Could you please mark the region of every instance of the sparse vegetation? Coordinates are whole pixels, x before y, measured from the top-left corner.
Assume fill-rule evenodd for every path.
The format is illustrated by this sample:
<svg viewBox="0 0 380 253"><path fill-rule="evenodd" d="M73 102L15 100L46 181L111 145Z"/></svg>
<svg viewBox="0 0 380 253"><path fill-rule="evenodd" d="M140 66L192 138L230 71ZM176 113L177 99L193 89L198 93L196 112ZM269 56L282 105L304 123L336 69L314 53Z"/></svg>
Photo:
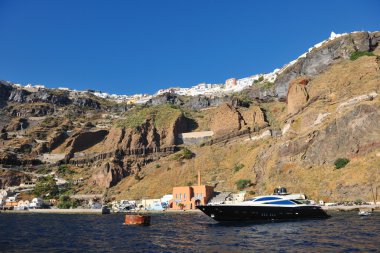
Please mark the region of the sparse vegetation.
<svg viewBox="0 0 380 253"><path fill-rule="evenodd" d="M162 129L167 127L177 119L182 113L182 112L177 106L168 104L163 104L163 105L148 107L136 107L132 110L128 111L126 115L126 119L119 121L117 124L118 127L135 128L141 125L149 118L151 119L155 127Z"/></svg>
<svg viewBox="0 0 380 253"><path fill-rule="evenodd" d="M52 117L48 117L44 119L41 123L41 125L42 127L51 128L59 126L59 120L61 119L53 117Z"/></svg>
<svg viewBox="0 0 380 253"><path fill-rule="evenodd" d="M157 169L161 167L161 165L160 164L156 164L155 167L156 169L157 167Z"/></svg>
<svg viewBox="0 0 380 253"><path fill-rule="evenodd" d="M60 165L57 170L58 174L63 175L70 175L75 173L76 172L72 170L67 167L67 165Z"/></svg>
<svg viewBox="0 0 380 253"><path fill-rule="evenodd" d="M366 51L357 51L353 53L350 56L350 60L353 61L363 56L375 56L372 52Z"/></svg>
<svg viewBox="0 0 380 253"><path fill-rule="evenodd" d="M38 174L47 174L51 172L53 170L50 168L46 167L42 167L40 168L35 172Z"/></svg>
<svg viewBox="0 0 380 253"><path fill-rule="evenodd" d="M274 88L274 83L272 82L267 81L269 82L265 82L260 85L261 88L269 90Z"/></svg>
<svg viewBox="0 0 380 253"><path fill-rule="evenodd" d="M254 191L248 191L248 194L252 196L253 196L257 193Z"/></svg>
<svg viewBox="0 0 380 253"><path fill-rule="evenodd" d="M180 152L176 153L173 157L173 160L179 161L185 159L192 159L190 158L194 157L194 153L190 150L187 148L183 148Z"/></svg>
<svg viewBox="0 0 380 253"><path fill-rule="evenodd" d="M245 92L241 92L243 93L237 93L233 94L233 97L237 99L239 101L240 105L244 107L248 107L253 103L253 99L249 97L249 95Z"/></svg>
<svg viewBox="0 0 380 253"><path fill-rule="evenodd" d="M58 186L57 186L55 181L53 177L52 176L49 176L45 177L40 177L36 183L33 193L37 196L42 197L46 197L48 196L50 198L58 196L59 192Z"/></svg>
<svg viewBox="0 0 380 253"><path fill-rule="evenodd" d="M345 158L340 158L336 159L334 163L335 167L335 169L340 169L346 166L350 161L349 159Z"/></svg>
<svg viewBox="0 0 380 253"><path fill-rule="evenodd" d="M241 179L237 181L236 180L235 184L238 190L242 190L248 187L252 184L251 181L252 180L246 179Z"/></svg>
<svg viewBox="0 0 380 253"><path fill-rule="evenodd" d="M75 208L79 206L78 200L72 200L69 196L65 195L61 195L63 196L60 196L58 205L56 206L61 209Z"/></svg>
<svg viewBox="0 0 380 253"><path fill-rule="evenodd" d="M243 168L244 168L244 164L242 164L238 163L240 164L235 164L233 168L234 173L238 172L239 171Z"/></svg>

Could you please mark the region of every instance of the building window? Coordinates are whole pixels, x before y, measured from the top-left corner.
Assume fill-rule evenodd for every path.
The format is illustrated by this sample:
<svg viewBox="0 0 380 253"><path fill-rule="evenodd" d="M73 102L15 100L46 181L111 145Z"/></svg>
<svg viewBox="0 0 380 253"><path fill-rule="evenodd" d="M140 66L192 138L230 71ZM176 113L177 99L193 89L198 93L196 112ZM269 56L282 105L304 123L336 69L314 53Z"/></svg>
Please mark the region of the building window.
<svg viewBox="0 0 380 253"><path fill-rule="evenodd" d="M182 194L180 192L179 197L179 199L182 199Z"/></svg>
<svg viewBox="0 0 380 253"><path fill-rule="evenodd" d="M183 197L184 197L185 200L186 198L186 194L185 192Z"/></svg>

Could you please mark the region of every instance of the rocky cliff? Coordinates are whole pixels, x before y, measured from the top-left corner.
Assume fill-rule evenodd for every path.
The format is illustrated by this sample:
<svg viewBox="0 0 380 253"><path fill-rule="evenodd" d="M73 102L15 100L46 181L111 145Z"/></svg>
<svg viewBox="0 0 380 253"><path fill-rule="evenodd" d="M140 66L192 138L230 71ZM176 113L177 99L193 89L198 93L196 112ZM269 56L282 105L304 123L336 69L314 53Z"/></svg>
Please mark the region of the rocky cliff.
<svg viewBox="0 0 380 253"><path fill-rule="evenodd" d="M299 59L292 65L286 68L277 78L275 82L275 89L276 93L279 98L285 98L288 90L289 84L295 77L304 76L314 77L322 73L332 65L342 60L348 59L353 52L360 51L374 51L380 42L380 32L375 32L371 33L367 32L358 32L356 33L352 33L324 43L321 47L313 49L311 52L307 53L305 57Z"/></svg>
<svg viewBox="0 0 380 253"><path fill-rule="evenodd" d="M326 42L315 48L282 71L274 83L258 82L251 88L236 94L211 97L202 96L188 97L167 93L153 98L144 105L133 106L95 97L89 93L79 93L50 89L34 90L22 89L7 82L0 82L0 135L0 163L6 167L22 166L30 171L59 171L66 166L74 172L66 177L73 182L79 178L84 178L84 183L71 189L78 193L102 193L106 187L112 197L119 198L159 197L171 191L173 186L186 185L193 183L197 170L201 170L205 183L215 185L219 191L237 191L235 181L242 179L251 180L251 185L244 189L251 193L270 193L273 186L285 185L292 191L306 191L312 198L329 200L370 199L370 188L379 181L378 172L380 161L380 96L379 33L360 32L343 36ZM192 145L184 145L178 137L183 133L204 131L214 134L208 142ZM17 185L27 174L6 169L2 174L1 185ZM337 170L333 164L340 157L350 161L346 167ZM371 51L365 56L350 60L352 54L361 51ZM184 148L193 155L187 157L182 154Z"/></svg>

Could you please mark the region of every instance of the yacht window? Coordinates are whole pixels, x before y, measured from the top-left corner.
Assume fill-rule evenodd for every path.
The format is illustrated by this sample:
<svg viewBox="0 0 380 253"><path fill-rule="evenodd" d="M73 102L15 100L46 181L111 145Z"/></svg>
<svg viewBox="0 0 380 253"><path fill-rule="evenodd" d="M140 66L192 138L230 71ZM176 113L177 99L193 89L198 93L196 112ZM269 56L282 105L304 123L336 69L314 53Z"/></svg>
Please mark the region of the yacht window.
<svg viewBox="0 0 380 253"><path fill-rule="evenodd" d="M282 198L277 197L263 197L261 198L256 199L253 201L263 201L278 200Z"/></svg>
<svg viewBox="0 0 380 253"><path fill-rule="evenodd" d="M279 201L267 202L263 204L271 204L286 205L295 205L295 203L289 200L281 200Z"/></svg>

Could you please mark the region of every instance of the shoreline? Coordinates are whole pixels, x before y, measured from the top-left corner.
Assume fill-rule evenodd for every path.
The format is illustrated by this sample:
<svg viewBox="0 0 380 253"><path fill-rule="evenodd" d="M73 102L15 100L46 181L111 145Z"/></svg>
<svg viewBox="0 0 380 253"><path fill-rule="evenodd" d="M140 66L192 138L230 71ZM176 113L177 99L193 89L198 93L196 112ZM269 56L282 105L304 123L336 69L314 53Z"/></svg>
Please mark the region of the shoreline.
<svg viewBox="0 0 380 253"><path fill-rule="evenodd" d="M88 209L80 208L78 209L40 209L18 210L0 210L0 213L7 213L28 214L71 214L95 214L102 215L102 209ZM362 210L371 210L374 212L380 212L380 204L375 205L368 205L346 206L321 206L322 209L326 211L339 211L350 212ZM111 214L126 214L130 213L149 214L155 214L176 213L180 213L184 214L191 213L201 213L200 209L184 210L169 210L171 209L163 211L147 210L134 211L128 212L119 212L117 213L111 212Z"/></svg>
<svg viewBox="0 0 380 253"><path fill-rule="evenodd" d="M358 211L363 209L364 210L371 210L375 212L380 212L380 204L372 204L370 205L364 205L346 206L342 205L332 206L321 206L323 210L328 211Z"/></svg>
<svg viewBox="0 0 380 253"><path fill-rule="evenodd" d="M27 210L0 210L0 213L7 213L28 214L34 213L39 214L92 214L98 214L102 215L102 210L100 209L31 209ZM167 210L163 211L145 210L138 211L124 212L111 212L111 214L126 214L130 213L149 214L155 214L176 213L197 213L202 212L198 209L195 209L191 210Z"/></svg>

